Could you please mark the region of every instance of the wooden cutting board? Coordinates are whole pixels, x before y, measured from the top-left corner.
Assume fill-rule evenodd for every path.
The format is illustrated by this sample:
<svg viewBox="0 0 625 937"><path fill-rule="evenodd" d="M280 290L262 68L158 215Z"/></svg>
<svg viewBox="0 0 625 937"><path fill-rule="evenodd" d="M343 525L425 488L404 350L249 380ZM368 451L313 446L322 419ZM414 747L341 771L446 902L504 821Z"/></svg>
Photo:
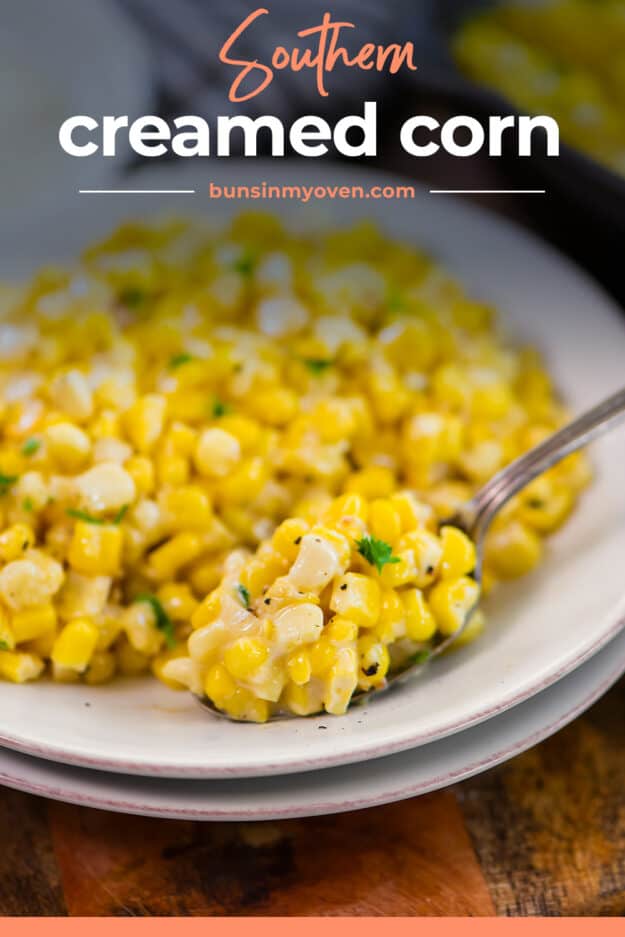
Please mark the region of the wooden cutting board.
<svg viewBox="0 0 625 937"><path fill-rule="evenodd" d="M339 816L255 824L196 823L129 817L54 803L0 788L0 914L11 915L537 915L623 915L625 911L625 679L584 716L546 742L505 765L448 790L398 804Z"/></svg>

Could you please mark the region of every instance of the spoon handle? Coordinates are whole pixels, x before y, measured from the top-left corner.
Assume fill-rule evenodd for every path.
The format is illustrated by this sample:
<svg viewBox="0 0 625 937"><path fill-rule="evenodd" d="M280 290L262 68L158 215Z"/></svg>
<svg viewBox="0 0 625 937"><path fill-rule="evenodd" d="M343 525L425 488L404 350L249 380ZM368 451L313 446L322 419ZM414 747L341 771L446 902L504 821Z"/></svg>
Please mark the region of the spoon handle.
<svg viewBox="0 0 625 937"><path fill-rule="evenodd" d="M572 453L583 447L625 420L625 387L581 415L501 470L461 509L459 520L475 539L481 539L496 514L513 496L537 477Z"/></svg>

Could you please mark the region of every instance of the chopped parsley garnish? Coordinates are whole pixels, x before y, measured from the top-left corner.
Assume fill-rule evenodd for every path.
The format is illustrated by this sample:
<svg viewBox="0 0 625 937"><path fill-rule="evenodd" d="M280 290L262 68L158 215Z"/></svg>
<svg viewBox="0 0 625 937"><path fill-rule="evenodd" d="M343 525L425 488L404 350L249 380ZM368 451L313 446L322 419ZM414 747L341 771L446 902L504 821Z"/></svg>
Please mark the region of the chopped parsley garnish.
<svg viewBox="0 0 625 937"><path fill-rule="evenodd" d="M72 508L66 508L66 514L70 517L88 523L96 525L102 525L106 522L102 519L89 514L88 512Z"/></svg>
<svg viewBox="0 0 625 937"><path fill-rule="evenodd" d="M396 288L389 290L387 298L387 303L389 311L396 312L405 308L405 302L402 293Z"/></svg>
<svg viewBox="0 0 625 937"><path fill-rule="evenodd" d="M115 516L111 521L94 516L83 510L71 508L66 508L66 514L71 517L78 520L95 525L104 525L112 523L118 525L122 522L129 508L128 504L121 507Z"/></svg>
<svg viewBox="0 0 625 937"><path fill-rule="evenodd" d="M393 555L391 545L384 541L370 536L366 536L361 539L356 541L358 551L370 565L375 566L379 574L385 565L390 564L395 564L400 562L400 558Z"/></svg>
<svg viewBox="0 0 625 937"><path fill-rule="evenodd" d="M242 603L246 609L250 608L251 597L248 589L244 585L240 584L236 586L236 590L240 598Z"/></svg>
<svg viewBox="0 0 625 937"><path fill-rule="evenodd" d="M34 509L34 503L30 497L26 497L22 502L22 509L27 512L32 512Z"/></svg>
<svg viewBox="0 0 625 937"><path fill-rule="evenodd" d="M23 455L29 457L35 454L39 449L41 445L41 441L35 437L31 437L25 441L22 447L21 451Z"/></svg>
<svg viewBox="0 0 625 937"><path fill-rule="evenodd" d="M0 496L6 494L9 490L11 486L17 482L19 476L13 475L7 475L0 473Z"/></svg>
<svg viewBox="0 0 625 937"><path fill-rule="evenodd" d="M124 504L119 510L113 519L113 523L117 525L121 524L129 508L129 504Z"/></svg>
<svg viewBox="0 0 625 937"><path fill-rule="evenodd" d="M413 665L418 665L426 663L430 658L433 652L429 649L425 648L418 651L414 656L412 662Z"/></svg>
<svg viewBox="0 0 625 937"><path fill-rule="evenodd" d="M250 251L245 251L233 264L233 270L245 277L250 277L254 271L256 263L256 256Z"/></svg>
<svg viewBox="0 0 625 937"><path fill-rule="evenodd" d="M181 353L173 356L170 360L168 365L169 369L174 370L185 364L190 362L193 360L193 356L185 352Z"/></svg>
<svg viewBox="0 0 625 937"><path fill-rule="evenodd" d="M1 639L0 640L0 651L6 651L10 650L10 646L9 645L5 640Z"/></svg>
<svg viewBox="0 0 625 937"><path fill-rule="evenodd" d="M316 376L323 374L334 363L330 360L313 358L304 358L303 362L311 373Z"/></svg>
<svg viewBox="0 0 625 937"><path fill-rule="evenodd" d="M147 297L147 292L139 287L134 287L130 286L121 291L118 296L118 301L128 308L137 308L143 304Z"/></svg>
<svg viewBox="0 0 625 937"><path fill-rule="evenodd" d="M219 418L231 412L231 408L228 404L221 400L216 397L212 404L212 414L213 418Z"/></svg>
<svg viewBox="0 0 625 937"><path fill-rule="evenodd" d="M152 607L155 617L155 626L164 634L167 646L171 648L176 645L176 641L173 623L159 599L154 594L143 594L136 597L134 601L147 603Z"/></svg>

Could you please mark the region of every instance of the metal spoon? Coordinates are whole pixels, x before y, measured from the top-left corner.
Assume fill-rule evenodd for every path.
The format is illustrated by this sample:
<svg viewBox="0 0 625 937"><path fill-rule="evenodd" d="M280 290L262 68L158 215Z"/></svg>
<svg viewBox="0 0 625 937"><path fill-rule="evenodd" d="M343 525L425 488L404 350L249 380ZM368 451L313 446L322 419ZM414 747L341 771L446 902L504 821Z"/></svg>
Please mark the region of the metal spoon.
<svg viewBox="0 0 625 937"><path fill-rule="evenodd" d="M577 418L501 470L445 523L462 529L475 543L477 559L473 577L481 588L485 535L496 515L509 500L538 476L562 460L625 420L625 387ZM476 602L468 611L460 627L452 634L433 647L425 660L419 660L408 667L389 676L384 686L354 694L350 705L361 704L380 694L406 682L417 674L433 659L449 649L465 630L480 600L481 589ZM196 697L200 703L216 715L231 721L238 721L217 709L209 699ZM290 712L275 715L271 720L302 718Z"/></svg>

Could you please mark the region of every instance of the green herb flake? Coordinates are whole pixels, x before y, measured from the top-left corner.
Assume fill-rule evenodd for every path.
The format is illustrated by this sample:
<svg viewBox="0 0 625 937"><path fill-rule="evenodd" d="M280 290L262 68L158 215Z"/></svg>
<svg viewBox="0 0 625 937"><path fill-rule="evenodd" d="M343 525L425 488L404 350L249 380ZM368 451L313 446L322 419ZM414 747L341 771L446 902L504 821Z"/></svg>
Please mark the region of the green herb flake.
<svg viewBox="0 0 625 937"><path fill-rule="evenodd" d="M333 363L331 360L312 358L306 358L302 361L308 369L313 375L318 376L322 375L327 369L331 367Z"/></svg>
<svg viewBox="0 0 625 937"><path fill-rule="evenodd" d="M387 305L390 312L398 312L405 309L405 301L403 295L397 288L394 288L389 291L387 298Z"/></svg>
<svg viewBox="0 0 625 937"><path fill-rule="evenodd" d="M9 645L5 640L1 639L0 640L0 651L7 651L11 650L10 646Z"/></svg>
<svg viewBox="0 0 625 937"><path fill-rule="evenodd" d="M147 297L146 291L139 287L134 287L130 286L122 290L118 295L118 301L129 309L135 309L143 305Z"/></svg>
<svg viewBox="0 0 625 937"><path fill-rule="evenodd" d="M243 605L246 609L250 609L251 597L249 591L243 584L237 584L236 591Z"/></svg>
<svg viewBox="0 0 625 937"><path fill-rule="evenodd" d="M30 497L26 497L22 502L22 509L27 512L32 512L34 509L34 503Z"/></svg>
<svg viewBox="0 0 625 937"><path fill-rule="evenodd" d="M113 520L113 524L117 525L121 524L129 508L129 504L124 504L119 510Z"/></svg>
<svg viewBox="0 0 625 937"><path fill-rule="evenodd" d="M237 260L233 264L233 270L238 273L247 278L252 276L256 265L256 256L249 250L243 252Z"/></svg>
<svg viewBox="0 0 625 937"><path fill-rule="evenodd" d="M420 665L424 664L429 660L432 655L431 649L425 648L416 652L412 660L412 665Z"/></svg>
<svg viewBox="0 0 625 937"><path fill-rule="evenodd" d="M193 360L193 356L185 352L181 353L173 356L170 360L168 366L170 370L174 370L192 361Z"/></svg>
<svg viewBox="0 0 625 937"><path fill-rule="evenodd" d="M169 648L173 648L176 644L176 640L173 622L165 610L159 599L154 594L143 594L136 597L134 601L148 603L151 607L155 616L155 625L165 636L166 643Z"/></svg>
<svg viewBox="0 0 625 937"><path fill-rule="evenodd" d="M101 525L106 524L104 520L89 514L89 513L78 509L68 508L65 513L72 518L96 525Z"/></svg>
<svg viewBox="0 0 625 937"><path fill-rule="evenodd" d="M7 494L9 490L18 480L19 476L13 475L8 475L0 473L0 496Z"/></svg>
<svg viewBox="0 0 625 937"><path fill-rule="evenodd" d="M33 456L39 449L41 445L41 441L35 437L31 437L25 441L21 449L22 454L27 457Z"/></svg>
<svg viewBox="0 0 625 937"><path fill-rule="evenodd" d="M369 564L376 567L379 574L385 565L390 564L395 564L400 562L400 558L392 555L392 546L384 541L370 536L366 536L361 539L356 541L357 550L365 559Z"/></svg>
<svg viewBox="0 0 625 937"><path fill-rule="evenodd" d="M213 418L217 419L231 412L231 407L227 403L217 398L212 402L212 410L211 410Z"/></svg>

